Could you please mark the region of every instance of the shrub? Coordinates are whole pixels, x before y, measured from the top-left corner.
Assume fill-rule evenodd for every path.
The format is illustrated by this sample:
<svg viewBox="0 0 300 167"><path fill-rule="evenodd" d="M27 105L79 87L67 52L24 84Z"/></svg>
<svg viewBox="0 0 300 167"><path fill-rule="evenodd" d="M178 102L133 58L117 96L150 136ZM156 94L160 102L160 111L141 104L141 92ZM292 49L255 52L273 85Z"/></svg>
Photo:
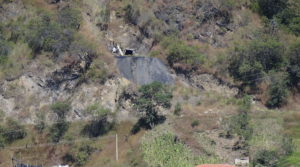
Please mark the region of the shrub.
<svg viewBox="0 0 300 167"><path fill-rule="evenodd" d="M82 132L85 134L89 135L91 137L97 137L107 133L108 132L113 128L114 124L114 122L111 122L107 119L112 115L110 110L102 107L102 106L98 104L95 104L88 106L85 112L91 114L92 114L93 119L90 124L86 125L83 130Z"/></svg>
<svg viewBox="0 0 300 167"><path fill-rule="evenodd" d="M137 7L130 4L129 4L124 8L125 14L125 20L128 24L129 23L136 25L138 24L138 20L140 16L140 12L137 8Z"/></svg>
<svg viewBox="0 0 300 167"><path fill-rule="evenodd" d="M286 0L258 0L259 9L261 13L262 14L266 16L267 18L271 18L275 15L279 13L287 7L288 3L288 1Z"/></svg>
<svg viewBox="0 0 300 167"><path fill-rule="evenodd" d="M50 133L49 131L51 139L54 142L59 142L61 138L62 138L69 128L69 123L64 120L60 120L59 122L53 124L50 128Z"/></svg>
<svg viewBox="0 0 300 167"><path fill-rule="evenodd" d="M79 10L68 7L66 7L59 11L58 18L59 23L64 27L62 28L79 29L80 24L82 20L81 12Z"/></svg>
<svg viewBox="0 0 300 167"><path fill-rule="evenodd" d="M17 122L11 119L8 119L6 125L2 130L3 132L2 136L5 142L7 143L11 143L15 141L16 140L25 138L27 136L27 132L26 132L24 127L22 126Z"/></svg>
<svg viewBox="0 0 300 167"><path fill-rule="evenodd" d="M178 39L177 39L173 37L166 37L161 43L162 47L166 48L167 50L167 57L168 63L172 66L177 63L180 63L190 65L196 65L200 64L204 62L204 56L200 53L196 47L188 45Z"/></svg>
<svg viewBox="0 0 300 167"><path fill-rule="evenodd" d="M0 26L0 65L3 64L5 64L7 62L8 56L12 49L12 47L11 43L6 40L2 34L2 31Z"/></svg>
<svg viewBox="0 0 300 167"><path fill-rule="evenodd" d="M272 80L271 84L268 89L268 93L269 97L266 103L267 106L271 108L275 108L280 107L286 103L287 99L286 99L288 95L287 83L287 79L285 76L281 76L277 74L274 75L276 75Z"/></svg>
<svg viewBox="0 0 300 167"><path fill-rule="evenodd" d="M86 74L87 78L88 78L95 82L100 82L98 83L104 84L108 78L109 77L109 73L106 67L105 66L104 62L103 62L99 59L94 59L94 60Z"/></svg>
<svg viewBox="0 0 300 167"><path fill-rule="evenodd" d="M34 52L38 52L42 50L47 51L53 52L56 56L57 55L63 52L67 51L70 45L73 40L74 32L71 30L67 29L63 29L61 25L51 20L51 17L46 15L47 16L43 16L41 20L36 20L32 21L29 25L30 32L31 33L27 34L27 39L30 47L31 47Z"/></svg>
<svg viewBox="0 0 300 167"><path fill-rule="evenodd" d="M231 117L229 121L229 129L228 134L236 134L243 137L244 139L248 140L251 138L253 130L249 124L250 120L250 117L248 113L250 111L251 105L251 100L250 96L245 96L240 100L239 105L239 107L238 114Z"/></svg>
<svg viewBox="0 0 300 167"><path fill-rule="evenodd" d="M196 120L192 121L191 125L193 128L199 125L199 120Z"/></svg>
<svg viewBox="0 0 300 167"><path fill-rule="evenodd" d="M278 158L279 158L277 153L275 151L261 150L263 151L259 151L255 157L253 161L254 166L259 165L271 167L273 167L277 166Z"/></svg>
<svg viewBox="0 0 300 167"><path fill-rule="evenodd" d="M291 46L288 52L288 56L289 60L288 70L287 70L289 74L290 78L290 79L292 86L297 86L300 80L300 39L293 44Z"/></svg>
<svg viewBox="0 0 300 167"><path fill-rule="evenodd" d="M177 103L175 107L174 114L178 116L180 116L182 108L181 109L181 104L179 103Z"/></svg>
<svg viewBox="0 0 300 167"><path fill-rule="evenodd" d="M34 127L38 132L38 133L42 133L46 127L45 116L45 114L43 113L38 113L37 116L37 120L38 118L37 122Z"/></svg>
<svg viewBox="0 0 300 167"><path fill-rule="evenodd" d="M245 85L255 86L257 82L259 82L264 73L268 72L271 70L279 70L282 66L284 64L284 60L283 56L284 50L282 44L272 39L264 39L262 40L254 40L249 44L245 46L240 46L236 47L231 56L230 61L228 68L231 75L237 80L242 81Z"/></svg>
<svg viewBox="0 0 300 167"><path fill-rule="evenodd" d="M72 163L77 167L81 167L85 165L88 161L90 156L95 150L96 149L87 144L85 144L77 148L73 149L71 152L64 155L63 159L65 163Z"/></svg>

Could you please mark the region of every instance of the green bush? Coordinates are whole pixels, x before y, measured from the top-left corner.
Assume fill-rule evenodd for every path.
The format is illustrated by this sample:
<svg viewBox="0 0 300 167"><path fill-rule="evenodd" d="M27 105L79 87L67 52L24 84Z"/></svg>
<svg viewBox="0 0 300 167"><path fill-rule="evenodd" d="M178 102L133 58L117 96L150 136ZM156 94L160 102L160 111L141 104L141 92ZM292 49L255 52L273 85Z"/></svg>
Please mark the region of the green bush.
<svg viewBox="0 0 300 167"><path fill-rule="evenodd" d="M72 42L74 38L74 33L72 30L68 29L64 29L61 25L54 21L52 17L47 15L43 16L42 16L40 20L32 20L28 27L30 31L27 35L27 39L30 47L31 47L34 52L45 51L53 52L56 56L57 55L68 50L70 45Z"/></svg>
<svg viewBox="0 0 300 167"><path fill-rule="evenodd" d="M287 6L288 5L288 1L286 0L257 0L257 1L259 8L260 12L268 18L272 18L275 15L279 13L284 10Z"/></svg>
<svg viewBox="0 0 300 167"><path fill-rule="evenodd" d="M107 133L108 132L114 127L114 122L111 122L107 119L112 116L112 114L110 110L102 107L102 106L98 104L94 104L89 106L88 106L85 112L92 115L93 119L90 124L86 125L83 130L82 132L87 135L91 137L97 137Z"/></svg>
<svg viewBox="0 0 300 167"><path fill-rule="evenodd" d="M298 86L298 84L300 80L300 39L293 44L291 46L288 52L288 57L289 61L288 70L287 70L289 74L290 78L290 79L292 86Z"/></svg>
<svg viewBox="0 0 300 167"><path fill-rule="evenodd" d="M69 128L69 123L64 120L60 120L59 122L55 123L50 127L50 131L49 131L51 139L54 142L59 142L61 138L62 138Z"/></svg>
<svg viewBox="0 0 300 167"><path fill-rule="evenodd" d="M58 141L62 138L69 128L69 124L66 120L66 116L69 111L71 108L70 103L68 102L56 102L50 106L51 110L58 116L58 121L51 126L50 129L50 136L53 142L60 142Z"/></svg>
<svg viewBox="0 0 300 167"><path fill-rule="evenodd" d="M66 7L59 11L58 17L58 21L63 27L63 28L77 29L79 29L80 24L82 20L81 12L79 10L68 7Z"/></svg>
<svg viewBox="0 0 300 167"><path fill-rule="evenodd" d="M8 119L6 123L6 126L1 129L0 127L0 131L2 131L2 141L5 141L5 143L11 143L17 140L25 138L27 136L27 132L26 132L24 127L17 122L11 119Z"/></svg>
<svg viewBox="0 0 300 167"><path fill-rule="evenodd" d="M236 134L243 137L244 139L248 140L251 138L253 130L249 124L250 120L249 112L251 107L251 100L250 96L244 96L239 102L239 107L238 114L231 117L229 121L229 129L228 134L233 135L231 134Z"/></svg>
<svg viewBox="0 0 300 167"><path fill-rule="evenodd" d="M50 107L52 111L56 114L57 114L58 118L60 119L64 119L71 108L70 103L65 101L60 101L58 102L57 102L51 105Z"/></svg>
<svg viewBox="0 0 300 167"><path fill-rule="evenodd" d="M191 125L193 128L199 125L199 120L196 120L192 121Z"/></svg>
<svg viewBox="0 0 300 167"><path fill-rule="evenodd" d="M280 74L274 74L277 76L273 77L271 84L268 89L268 93L269 97L266 103L267 106L271 108L275 108L280 107L286 103L288 94L287 81L287 77L283 76L278 75Z"/></svg>
<svg viewBox="0 0 300 167"><path fill-rule="evenodd" d="M263 75L271 70L280 70L284 63L284 57L283 59L284 51L283 45L275 40L271 39L262 39L260 40L253 40L248 44L244 46L237 46L233 52L229 61L230 61L228 68L230 73L236 80L241 81L246 85L255 86L261 79Z"/></svg>
<svg viewBox="0 0 300 167"><path fill-rule="evenodd" d="M262 150L261 152L260 150L254 158L253 162L254 166L258 166L260 165L268 167L276 167L278 162L278 158L279 158L277 153L274 151Z"/></svg>
<svg viewBox="0 0 300 167"><path fill-rule="evenodd" d="M300 7L300 3L296 1L289 1L288 7L286 7L283 11L276 15L276 17L281 24L285 26L293 33L299 36L300 34L300 12L299 14Z"/></svg>
<svg viewBox="0 0 300 167"><path fill-rule="evenodd" d="M162 47L166 48L167 50L167 57L168 63L172 66L176 63L180 63L190 65L198 65L204 62L204 57L199 51L196 47L188 45L178 39L177 39L173 37L166 37L161 43Z"/></svg>
<svg viewBox="0 0 300 167"><path fill-rule="evenodd" d="M87 144L84 144L78 148L73 149L71 152L64 155L63 159L65 163L71 163L75 165L77 167L81 167L85 165L88 161L91 155L95 150L95 148Z"/></svg>
<svg viewBox="0 0 300 167"><path fill-rule="evenodd" d="M12 48L10 44L8 44L10 43L0 38L0 65L3 64L5 64L8 60L8 55L10 52Z"/></svg>
<svg viewBox="0 0 300 167"><path fill-rule="evenodd" d="M181 109L181 104L179 103L177 103L175 107L174 114L178 116L180 116L182 108Z"/></svg>

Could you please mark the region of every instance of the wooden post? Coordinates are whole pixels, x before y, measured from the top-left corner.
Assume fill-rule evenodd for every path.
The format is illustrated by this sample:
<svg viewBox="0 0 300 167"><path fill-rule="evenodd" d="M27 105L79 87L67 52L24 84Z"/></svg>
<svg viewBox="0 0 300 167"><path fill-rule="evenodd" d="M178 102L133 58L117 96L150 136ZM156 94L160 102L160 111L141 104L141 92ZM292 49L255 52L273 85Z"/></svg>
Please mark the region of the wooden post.
<svg viewBox="0 0 300 167"><path fill-rule="evenodd" d="M118 135L116 133L116 161L118 161Z"/></svg>

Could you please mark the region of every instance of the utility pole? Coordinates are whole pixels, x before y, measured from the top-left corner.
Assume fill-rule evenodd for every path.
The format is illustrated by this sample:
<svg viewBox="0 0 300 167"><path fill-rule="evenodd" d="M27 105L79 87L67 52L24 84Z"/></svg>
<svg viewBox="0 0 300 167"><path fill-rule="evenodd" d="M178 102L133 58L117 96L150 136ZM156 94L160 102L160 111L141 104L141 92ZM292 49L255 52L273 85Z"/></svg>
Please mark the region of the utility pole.
<svg viewBox="0 0 300 167"><path fill-rule="evenodd" d="M116 133L116 161L118 161L118 135Z"/></svg>

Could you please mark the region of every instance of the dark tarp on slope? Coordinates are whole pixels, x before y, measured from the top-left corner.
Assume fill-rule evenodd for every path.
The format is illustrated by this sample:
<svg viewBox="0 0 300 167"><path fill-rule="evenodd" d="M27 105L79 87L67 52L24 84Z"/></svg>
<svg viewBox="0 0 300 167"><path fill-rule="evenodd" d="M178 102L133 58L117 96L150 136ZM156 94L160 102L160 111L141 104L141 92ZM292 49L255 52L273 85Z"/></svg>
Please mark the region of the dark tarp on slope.
<svg viewBox="0 0 300 167"><path fill-rule="evenodd" d="M174 83L174 79L171 75L167 68L158 58L144 57L122 56L117 56L117 64L119 71L123 77L137 84L142 85L148 84L156 81L165 84L172 84Z"/></svg>

